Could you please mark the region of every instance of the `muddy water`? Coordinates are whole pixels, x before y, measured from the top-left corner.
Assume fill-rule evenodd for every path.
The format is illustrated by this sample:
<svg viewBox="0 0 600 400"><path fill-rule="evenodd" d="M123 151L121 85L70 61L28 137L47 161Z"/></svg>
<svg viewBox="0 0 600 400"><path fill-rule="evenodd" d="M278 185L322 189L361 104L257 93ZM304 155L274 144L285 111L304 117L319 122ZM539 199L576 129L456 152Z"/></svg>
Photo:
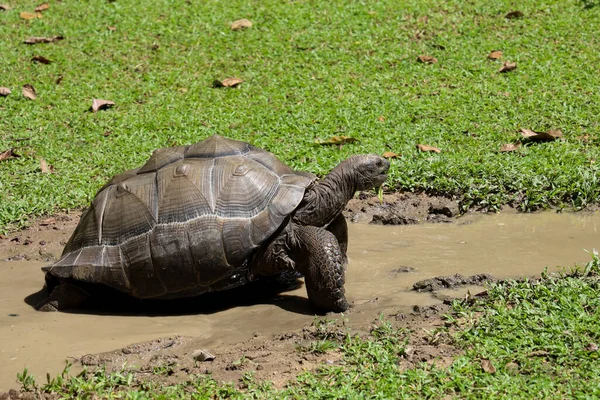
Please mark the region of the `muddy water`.
<svg viewBox="0 0 600 400"><path fill-rule="evenodd" d="M600 214L559 214L549 213L526 215L505 213L491 216L469 216L451 224L431 224L391 227L356 224L350 226L350 261L346 287L349 299L356 304L349 318L370 318L379 311L408 311L412 305L434 304L440 302L428 293L416 293L409 290L414 282L436 276L456 274L469 275L486 272L498 278L540 274L544 267L567 266L586 262L591 258L585 251L600 246ZM313 320L306 303L304 287L287 292L270 301L260 301L219 311L176 315L177 311L151 315L143 312L119 314L118 310L106 313L37 313L25 302L25 298L39 290L43 282L40 262L13 261L0 263L0 388L15 387L15 374L27 366L43 383L46 372L55 374L61 370L65 358L112 350L133 343L170 335L194 336L200 338L206 348L247 339L255 332L270 334L299 328ZM411 272L392 272L402 267L410 267Z"/></svg>

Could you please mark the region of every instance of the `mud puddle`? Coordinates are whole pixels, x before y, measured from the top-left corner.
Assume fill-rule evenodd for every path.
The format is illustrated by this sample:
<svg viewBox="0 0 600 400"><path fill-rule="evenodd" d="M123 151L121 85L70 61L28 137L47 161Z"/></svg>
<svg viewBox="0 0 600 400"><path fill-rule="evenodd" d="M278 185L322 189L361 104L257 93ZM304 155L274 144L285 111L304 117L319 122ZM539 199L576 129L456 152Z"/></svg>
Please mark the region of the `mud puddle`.
<svg viewBox="0 0 600 400"><path fill-rule="evenodd" d="M87 354L100 353L161 337L171 337L166 345L156 341L156 349L185 342L184 351L203 348L235 352L240 343L259 336L270 342L273 334L283 334L311 324L315 318L308 306L304 287L283 291L289 287L254 287L223 296L204 298L203 305L188 300L161 304L151 308L122 303L120 298L103 308L101 303L80 313L37 313L23 299L33 302L43 283L43 276L39 268L61 252L61 242L67 239L77 220L77 217L41 226L0 240L0 259L11 259L0 263L0 389L15 387L15 374L27 367L42 382L47 371L54 375L62 370L65 358L78 359ZM454 287L434 286L432 291L417 292L411 289L416 282L436 277L460 274L466 277L486 273L498 278L538 275L547 265L552 270L555 265L570 266L587 262L590 257L585 251L598 247L600 218L599 214L545 213L529 215L503 213L496 215L471 215L456 220L450 224L430 224L399 226L380 226L364 224L350 224L350 244L346 291L354 307L347 316L354 324L368 323L381 312L387 315L410 312L414 305L425 307L441 304L443 296L458 296L481 289L477 284ZM83 359L94 365L94 357L89 356ZM145 351L151 357L153 348L150 344Z"/></svg>

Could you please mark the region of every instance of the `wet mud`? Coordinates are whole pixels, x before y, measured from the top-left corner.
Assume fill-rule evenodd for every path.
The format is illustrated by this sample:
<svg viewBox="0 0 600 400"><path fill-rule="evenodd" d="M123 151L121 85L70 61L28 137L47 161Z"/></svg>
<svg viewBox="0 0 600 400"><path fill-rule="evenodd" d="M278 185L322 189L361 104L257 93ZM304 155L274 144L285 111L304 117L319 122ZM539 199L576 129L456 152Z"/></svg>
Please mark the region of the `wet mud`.
<svg viewBox="0 0 600 400"><path fill-rule="evenodd" d="M192 373L211 372L218 380L237 381L245 372L256 371L257 377L271 380L280 385L300 372L339 361L335 351L322 354L299 352L298 347L310 345L315 336L315 315L308 302L302 280L293 276L193 299L146 302L136 301L115 292L107 292L82 309L65 313L38 313L31 306L45 296L41 267L58 258L79 218L79 212L37 220L29 229L0 237L0 345L0 389L16 388L15 376L26 367L43 383L47 371L53 376L62 370L65 358L74 363L74 372L86 365L120 367L125 360L142 379L159 367L171 371L163 377L174 382ZM375 198L353 200L346 211L350 224L349 268L347 274L346 293L353 307L347 314L325 316L356 332L366 335L381 313L411 331L412 355L405 360L406 368L419 361L446 363L458 351L442 340L432 345L424 332L444 322L439 316L448 310L448 299L482 292L487 280L539 275L545 267L555 271L556 264L567 267L587 262L599 239L600 213L563 213L519 214L512 212L490 215L471 214L457 218L458 208L451 200L431 198L419 201L419 195L397 195L380 201ZM439 224L395 224L404 221L450 222ZM197 361L202 350L214 356L214 360Z"/></svg>

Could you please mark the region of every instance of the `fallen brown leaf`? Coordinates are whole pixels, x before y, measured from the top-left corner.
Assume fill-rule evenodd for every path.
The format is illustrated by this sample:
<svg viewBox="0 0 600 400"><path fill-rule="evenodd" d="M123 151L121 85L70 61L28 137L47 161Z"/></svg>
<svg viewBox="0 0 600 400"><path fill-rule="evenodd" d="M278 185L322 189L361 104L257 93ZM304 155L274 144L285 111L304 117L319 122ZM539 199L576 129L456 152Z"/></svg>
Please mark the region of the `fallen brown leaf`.
<svg viewBox="0 0 600 400"><path fill-rule="evenodd" d="M578 140L584 143L588 143L590 140L590 136L589 134L585 134L577 137Z"/></svg>
<svg viewBox="0 0 600 400"><path fill-rule="evenodd" d="M0 4L0 10L3 11L7 11L11 9L11 7L7 4Z"/></svg>
<svg viewBox="0 0 600 400"><path fill-rule="evenodd" d="M7 96L10 94L11 94L11 90L8 88L4 87L0 87L0 96L6 97Z"/></svg>
<svg viewBox="0 0 600 400"><path fill-rule="evenodd" d="M489 359L482 359L481 362L481 366L484 372L488 373L493 374L496 372L496 369Z"/></svg>
<svg viewBox="0 0 600 400"><path fill-rule="evenodd" d="M594 351L598 351L599 348L597 344L592 342L593 343L589 343L585 348L586 351L590 352Z"/></svg>
<svg viewBox="0 0 600 400"><path fill-rule="evenodd" d="M42 56L38 55L32 57L31 61L34 62L45 64L50 64L52 61Z"/></svg>
<svg viewBox="0 0 600 400"><path fill-rule="evenodd" d="M46 10L49 9L50 5L47 3L42 3L33 10L36 12L41 12Z"/></svg>
<svg viewBox="0 0 600 400"><path fill-rule="evenodd" d="M251 21L247 19L240 19L233 22L232 21L231 28L233 30L239 30L252 27L252 25L253 25Z"/></svg>
<svg viewBox="0 0 600 400"><path fill-rule="evenodd" d="M56 80L55 82L57 85L61 83L63 79L63 76L61 75L59 75Z"/></svg>
<svg viewBox="0 0 600 400"><path fill-rule="evenodd" d="M508 143L510 144L505 144L500 148L499 152L511 152L516 150L522 145L519 143L515 143L517 144Z"/></svg>
<svg viewBox="0 0 600 400"><path fill-rule="evenodd" d="M488 59L495 60L496 60L502 57L503 54L502 51L493 51L488 55Z"/></svg>
<svg viewBox="0 0 600 400"><path fill-rule="evenodd" d="M59 41L64 39L64 37L59 35L60 36L55 36L50 38L46 37L31 37L25 40L23 43L28 44L49 43Z"/></svg>
<svg viewBox="0 0 600 400"><path fill-rule="evenodd" d="M382 115L381 115L378 117L378 121L383 122L385 121L385 117Z"/></svg>
<svg viewBox="0 0 600 400"><path fill-rule="evenodd" d="M401 157L401 155L390 151L387 151L385 152L381 155L385 158L391 159L392 158L397 158Z"/></svg>
<svg viewBox="0 0 600 400"><path fill-rule="evenodd" d="M115 31L117 30L116 26L109 26L106 28L110 31Z"/></svg>
<svg viewBox="0 0 600 400"><path fill-rule="evenodd" d="M509 72L517 68L517 64L514 62L513 62L505 61L502 66L498 71L498 72L502 73Z"/></svg>
<svg viewBox="0 0 600 400"><path fill-rule="evenodd" d="M49 218L42 220L40 223L41 226L47 226L55 223L56 222L56 218Z"/></svg>
<svg viewBox="0 0 600 400"><path fill-rule="evenodd" d="M510 19L514 19L521 18L524 16L523 12L516 10L517 11L512 11L507 13L505 16L505 18Z"/></svg>
<svg viewBox="0 0 600 400"><path fill-rule="evenodd" d="M93 112L96 112L100 110L107 109L115 105L114 101L98 99L93 99L93 102L91 108Z"/></svg>
<svg viewBox="0 0 600 400"><path fill-rule="evenodd" d="M24 11L19 14L20 19L21 18L27 20L31 20L37 18L37 14L29 12Z"/></svg>
<svg viewBox="0 0 600 400"><path fill-rule="evenodd" d="M213 85L213 87L217 88L220 87L235 87L244 82L242 79L235 77L231 77L229 78L223 79L222 81L218 80L214 80Z"/></svg>
<svg viewBox="0 0 600 400"><path fill-rule="evenodd" d="M15 153L13 148L0 153L0 161L6 160L9 159L22 157L20 155Z"/></svg>
<svg viewBox="0 0 600 400"><path fill-rule="evenodd" d="M440 153L441 151L440 149L436 147L423 144L417 144L417 148L421 151L426 152L431 152Z"/></svg>
<svg viewBox="0 0 600 400"><path fill-rule="evenodd" d="M521 128L520 131L522 136L530 140L539 141L552 141L557 139L563 137L562 131L558 130L549 130L546 132L539 132L524 128Z"/></svg>
<svg viewBox="0 0 600 400"><path fill-rule="evenodd" d="M35 91L34 87L30 84L25 84L22 89L22 92L23 96L31 100L35 100L37 97L36 91Z"/></svg>
<svg viewBox="0 0 600 400"><path fill-rule="evenodd" d="M544 357L550 355L550 352L543 350L535 350L537 351L533 351L528 354L529 357Z"/></svg>
<svg viewBox="0 0 600 400"><path fill-rule="evenodd" d="M417 57L417 59L419 62L426 63L430 64L437 63L438 60L435 58L431 56L427 55L421 55Z"/></svg>
<svg viewBox="0 0 600 400"><path fill-rule="evenodd" d="M53 166L48 164L43 158L40 158L40 168L42 173L52 173L54 172L54 168Z"/></svg>
<svg viewBox="0 0 600 400"><path fill-rule="evenodd" d="M314 143L321 145L341 145L349 143L351 143L359 141L358 139L346 136L333 136L333 137L327 140L315 139Z"/></svg>

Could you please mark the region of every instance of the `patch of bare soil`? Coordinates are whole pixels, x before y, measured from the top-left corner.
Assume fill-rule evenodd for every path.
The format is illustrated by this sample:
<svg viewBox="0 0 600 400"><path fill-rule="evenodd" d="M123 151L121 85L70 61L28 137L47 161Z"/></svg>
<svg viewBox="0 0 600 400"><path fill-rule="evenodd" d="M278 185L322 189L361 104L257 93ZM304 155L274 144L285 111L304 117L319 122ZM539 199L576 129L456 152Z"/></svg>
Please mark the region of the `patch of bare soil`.
<svg viewBox="0 0 600 400"><path fill-rule="evenodd" d="M107 370L120 370L124 364L134 374L137 384L149 381L170 385L187 381L194 375L208 374L220 382L233 382L239 389L244 387L242 376L251 371L257 381L269 380L278 388L283 387L301 373L314 370L324 366L343 363L343 356L338 348L324 352L315 351L316 343L324 339L343 341L347 332L369 338L369 332L379 321L379 316L374 314L371 321L357 322L336 316L327 319L328 323L325 329L322 324L313 324L302 329L277 335L264 336L256 332L251 339L244 342L207 349L197 346L201 340L189 337L170 337L132 345L110 352L84 356L77 361L86 366L106 366ZM430 333L445 325L443 315L450 312L450 307L446 305L415 307L410 314L392 314L387 318L395 327L407 329L408 342L405 354L400 363L401 369L409 369L423 362L433 363L440 367L447 367L461 351L452 345L450 333Z"/></svg>
<svg viewBox="0 0 600 400"><path fill-rule="evenodd" d="M460 213L458 201L440 196L433 196L422 193L410 193L401 192L385 194L381 200L377 197L363 192L349 202L344 212L347 219L353 222L359 222L383 225L398 225L417 224L423 222L452 222Z"/></svg>

